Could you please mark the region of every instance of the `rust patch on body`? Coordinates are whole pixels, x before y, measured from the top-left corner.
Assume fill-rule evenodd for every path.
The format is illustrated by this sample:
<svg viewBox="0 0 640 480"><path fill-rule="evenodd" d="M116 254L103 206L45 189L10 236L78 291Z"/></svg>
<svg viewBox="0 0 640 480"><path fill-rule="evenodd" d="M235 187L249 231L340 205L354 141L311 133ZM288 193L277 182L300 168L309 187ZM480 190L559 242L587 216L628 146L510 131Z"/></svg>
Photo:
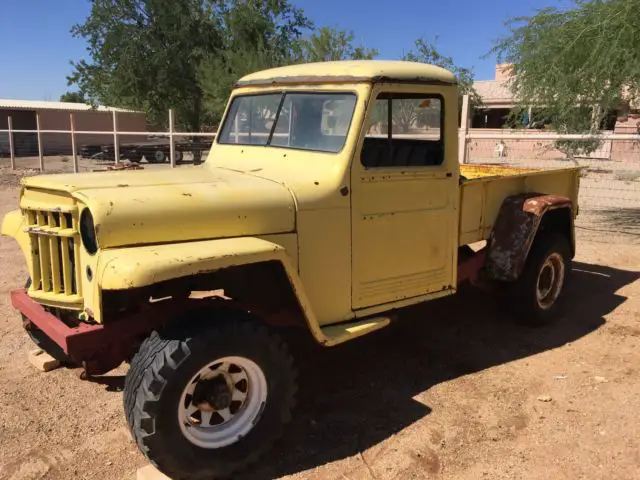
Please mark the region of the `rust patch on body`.
<svg viewBox="0 0 640 480"><path fill-rule="evenodd" d="M521 167L516 167L508 165L498 164L464 164L460 166L460 174L468 180L488 178L521 175L540 171L541 169Z"/></svg>

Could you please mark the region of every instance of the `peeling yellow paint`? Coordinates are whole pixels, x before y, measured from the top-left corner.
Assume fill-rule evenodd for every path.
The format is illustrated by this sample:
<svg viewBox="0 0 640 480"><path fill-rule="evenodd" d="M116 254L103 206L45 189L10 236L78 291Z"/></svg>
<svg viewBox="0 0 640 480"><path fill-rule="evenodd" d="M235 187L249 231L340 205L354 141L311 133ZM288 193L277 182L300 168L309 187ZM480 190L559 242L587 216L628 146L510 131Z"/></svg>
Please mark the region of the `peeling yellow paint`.
<svg viewBox="0 0 640 480"><path fill-rule="evenodd" d="M330 62L260 72L244 77L231 96L282 91L317 92L351 92L356 98L354 113L342 150L332 153L260 146L213 143L203 165L165 170L131 170L38 176L24 179L20 205L24 211L59 211L74 214L74 226L67 232L75 243L75 263L80 281L75 302L101 320L103 290L129 289L242 264L269 261L282 262L313 334L323 344L341 341L386 325L386 316L371 322L344 324L356 318L366 317L422 301L455 293L458 246L488 239L503 201L508 196L529 191L565 196L577 204L578 169L546 170L498 165L458 165L458 91L450 71L410 62ZM365 168L359 160L367 123L374 113L373 100L379 92L436 95L444 101L444 160L441 165ZM35 254L23 226L21 212L16 210L5 217L1 233L17 238L32 272ZM91 209L99 250L90 256L81 245L77 222L84 207ZM45 295L49 301L64 306L65 297L53 294ZM42 237L51 226L38 227L31 235ZM93 280L87 278L87 267L94 273ZM322 333L321 327L340 326Z"/></svg>

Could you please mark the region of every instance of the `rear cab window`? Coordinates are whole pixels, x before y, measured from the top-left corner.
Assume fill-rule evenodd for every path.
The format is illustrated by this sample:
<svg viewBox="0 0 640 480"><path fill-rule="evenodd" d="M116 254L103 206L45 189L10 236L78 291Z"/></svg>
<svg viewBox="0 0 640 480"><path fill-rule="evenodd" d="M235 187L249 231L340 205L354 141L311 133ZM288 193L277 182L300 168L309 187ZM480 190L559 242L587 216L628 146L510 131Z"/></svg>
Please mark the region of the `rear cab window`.
<svg viewBox="0 0 640 480"><path fill-rule="evenodd" d="M441 165L444 161L444 102L441 96L432 94L383 92L378 95L373 104L361 153L361 162L366 168L387 167L432 166Z"/></svg>

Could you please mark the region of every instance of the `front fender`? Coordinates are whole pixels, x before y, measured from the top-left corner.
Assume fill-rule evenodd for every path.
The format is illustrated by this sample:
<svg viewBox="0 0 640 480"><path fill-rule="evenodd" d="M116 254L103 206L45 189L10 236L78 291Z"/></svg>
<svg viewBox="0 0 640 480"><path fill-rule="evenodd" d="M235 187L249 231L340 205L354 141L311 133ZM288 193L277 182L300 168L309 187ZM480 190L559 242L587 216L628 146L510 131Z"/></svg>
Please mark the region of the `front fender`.
<svg viewBox="0 0 640 480"><path fill-rule="evenodd" d="M9 212L3 217L0 232L2 235L14 238L18 244L28 264L29 270L31 272L31 259L29 237L24 228L24 219L21 210L14 210Z"/></svg>
<svg viewBox="0 0 640 480"><path fill-rule="evenodd" d="M101 290L123 290L143 287L165 281L205 273L236 266L269 261L277 261L281 263L287 275L310 330L319 342L324 343L326 340L313 313L299 277L284 247L275 243L254 237L245 237L171 244L135 247L101 251L97 278Z"/></svg>

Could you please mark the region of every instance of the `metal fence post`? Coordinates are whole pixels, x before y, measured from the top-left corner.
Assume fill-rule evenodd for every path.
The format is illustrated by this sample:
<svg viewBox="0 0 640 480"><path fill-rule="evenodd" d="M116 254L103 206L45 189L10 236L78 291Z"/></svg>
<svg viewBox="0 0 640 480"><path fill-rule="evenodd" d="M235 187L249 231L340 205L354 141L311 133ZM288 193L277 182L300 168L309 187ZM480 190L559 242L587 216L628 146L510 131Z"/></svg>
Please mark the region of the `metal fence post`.
<svg viewBox="0 0 640 480"><path fill-rule="evenodd" d="M10 159L11 169L14 170L16 169L15 155L13 138L13 134L12 117L8 115L8 136L10 155Z"/></svg>
<svg viewBox="0 0 640 480"><path fill-rule="evenodd" d="M112 110L113 126L114 149L114 156L115 164L119 163L120 150L119 145L118 127L117 120L117 112L114 110Z"/></svg>
<svg viewBox="0 0 640 480"><path fill-rule="evenodd" d="M39 159L40 171L44 171L45 170L44 166L44 162L42 144L40 128L40 118L39 113L36 109L36 121L37 137L38 151Z"/></svg>
<svg viewBox="0 0 640 480"><path fill-rule="evenodd" d="M460 164L467 163L467 137L469 130L470 107L469 104L469 95L464 95L462 102L461 117L460 128L458 132L459 137L458 148L458 160Z"/></svg>
<svg viewBox="0 0 640 480"><path fill-rule="evenodd" d="M174 109L169 109L169 130L170 152L170 163L172 168L176 167L175 153L174 130Z"/></svg>
<svg viewBox="0 0 640 480"><path fill-rule="evenodd" d="M78 164L77 152L75 132L74 117L73 113L70 113L70 126L71 144L72 148L73 166L74 173L78 173L79 169Z"/></svg>

